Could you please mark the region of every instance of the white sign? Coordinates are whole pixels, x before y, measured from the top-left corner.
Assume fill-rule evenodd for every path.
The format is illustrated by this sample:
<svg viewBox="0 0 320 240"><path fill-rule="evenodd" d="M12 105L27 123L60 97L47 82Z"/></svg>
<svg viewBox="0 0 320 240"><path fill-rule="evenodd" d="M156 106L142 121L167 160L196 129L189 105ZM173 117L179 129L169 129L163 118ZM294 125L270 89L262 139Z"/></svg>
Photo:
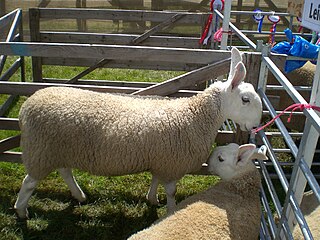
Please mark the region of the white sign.
<svg viewBox="0 0 320 240"><path fill-rule="evenodd" d="M304 7L302 17L302 22L301 24L302 26L318 32L320 32L320 0L305 0L304 5Z"/></svg>

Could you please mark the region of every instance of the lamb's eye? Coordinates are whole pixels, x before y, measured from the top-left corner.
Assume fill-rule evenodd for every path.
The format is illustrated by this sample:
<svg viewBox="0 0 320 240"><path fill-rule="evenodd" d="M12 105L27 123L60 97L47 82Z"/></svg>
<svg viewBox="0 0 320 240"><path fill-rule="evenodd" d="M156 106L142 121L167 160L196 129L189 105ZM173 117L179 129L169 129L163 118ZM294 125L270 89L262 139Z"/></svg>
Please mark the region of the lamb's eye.
<svg viewBox="0 0 320 240"><path fill-rule="evenodd" d="M225 160L220 156L218 156L218 158L219 162L223 162Z"/></svg>
<svg viewBox="0 0 320 240"><path fill-rule="evenodd" d="M250 100L248 96L242 96L242 102L245 103L250 103Z"/></svg>

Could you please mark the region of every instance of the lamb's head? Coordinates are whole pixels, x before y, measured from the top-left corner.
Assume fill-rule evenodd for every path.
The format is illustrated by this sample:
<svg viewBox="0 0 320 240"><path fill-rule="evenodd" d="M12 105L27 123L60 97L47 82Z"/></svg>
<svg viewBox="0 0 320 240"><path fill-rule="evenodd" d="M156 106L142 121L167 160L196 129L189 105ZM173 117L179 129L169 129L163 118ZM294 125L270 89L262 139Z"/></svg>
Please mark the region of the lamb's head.
<svg viewBox="0 0 320 240"><path fill-rule="evenodd" d="M242 82L246 76L246 69L244 64L243 64L241 55L239 51L235 48L233 48L231 54L231 66L228 80L221 84L222 88L222 109L226 118L234 121L240 125L241 130L245 131L249 131L253 128L258 126L260 122L262 114L262 105L261 100L259 96L254 89L253 84Z"/></svg>
<svg viewBox="0 0 320 240"><path fill-rule="evenodd" d="M229 180L239 176L253 170L255 167L254 163L250 160L255 159L260 159L262 160L267 159L266 154L266 148L267 147L263 146L257 149L255 144L245 144L240 146L234 143L230 143L229 145L216 147L210 157L208 163L208 168L210 173L217 175L223 180Z"/></svg>

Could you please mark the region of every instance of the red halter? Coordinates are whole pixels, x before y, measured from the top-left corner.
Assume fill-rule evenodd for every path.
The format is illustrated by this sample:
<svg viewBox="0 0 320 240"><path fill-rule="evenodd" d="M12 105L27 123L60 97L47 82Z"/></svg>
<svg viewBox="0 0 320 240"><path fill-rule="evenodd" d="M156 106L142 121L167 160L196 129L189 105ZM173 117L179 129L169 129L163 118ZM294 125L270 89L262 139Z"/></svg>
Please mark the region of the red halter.
<svg viewBox="0 0 320 240"><path fill-rule="evenodd" d="M252 133L256 133L268 126L272 124L275 120L281 116L287 111L291 110L291 112L287 120L287 122L289 122L291 121L292 113L297 110L303 111L305 109L312 109L316 110L320 112L320 107L315 105L307 104L295 103L297 104L293 104L288 107L280 113L267 123L264 125L258 128L252 129Z"/></svg>

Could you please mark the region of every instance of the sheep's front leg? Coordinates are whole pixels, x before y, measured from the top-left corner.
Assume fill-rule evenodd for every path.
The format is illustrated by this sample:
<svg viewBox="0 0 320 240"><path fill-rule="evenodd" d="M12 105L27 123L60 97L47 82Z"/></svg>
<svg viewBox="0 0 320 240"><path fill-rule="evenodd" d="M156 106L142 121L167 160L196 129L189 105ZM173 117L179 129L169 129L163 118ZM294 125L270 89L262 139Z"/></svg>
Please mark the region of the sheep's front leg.
<svg viewBox="0 0 320 240"><path fill-rule="evenodd" d="M68 186L71 192L72 196L78 200L79 202L83 202L86 200L86 196L80 187L72 174L72 170L68 168L62 168L58 170L64 180Z"/></svg>
<svg viewBox="0 0 320 240"><path fill-rule="evenodd" d="M22 183L22 184L21 188L18 194L18 197L15 203L14 208L15 209L18 216L20 218L25 219L23 218L28 218L28 213L27 208L28 202L31 196L39 181L34 179L28 175L27 174Z"/></svg>
<svg viewBox="0 0 320 240"><path fill-rule="evenodd" d="M157 195L157 191L159 183L159 179L156 176L152 175L152 179L151 184L146 197L149 202L153 205L158 205L159 203L159 201Z"/></svg>
<svg viewBox="0 0 320 240"><path fill-rule="evenodd" d="M177 181L171 181L173 182L165 183L164 186L166 192L167 200L167 213L170 214L174 212L176 206L175 197L176 191L176 187Z"/></svg>

